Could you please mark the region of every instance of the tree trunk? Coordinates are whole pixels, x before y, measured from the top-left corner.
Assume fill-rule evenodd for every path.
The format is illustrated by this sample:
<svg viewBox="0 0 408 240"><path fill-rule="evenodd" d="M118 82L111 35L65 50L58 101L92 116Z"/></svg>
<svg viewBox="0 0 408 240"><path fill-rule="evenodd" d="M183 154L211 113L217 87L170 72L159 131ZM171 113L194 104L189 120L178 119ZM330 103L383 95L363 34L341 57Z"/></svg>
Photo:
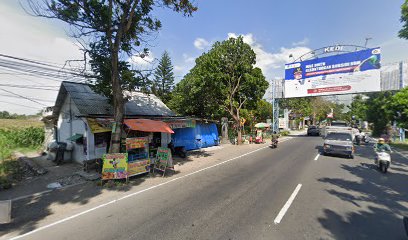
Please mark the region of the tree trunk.
<svg viewBox="0 0 408 240"><path fill-rule="evenodd" d="M111 57L112 55L111 65L112 73L111 71L112 85L113 100L114 114L114 119L115 125L112 131L111 142L110 146L109 153L120 153L120 147L122 131L122 127L124 115L124 104L123 93L121 87L118 68L118 51L112 50Z"/></svg>
<svg viewBox="0 0 408 240"><path fill-rule="evenodd" d="M241 145L242 141L241 125L240 121L239 110L238 108L237 110L237 119L236 117L238 124L238 134L237 145Z"/></svg>

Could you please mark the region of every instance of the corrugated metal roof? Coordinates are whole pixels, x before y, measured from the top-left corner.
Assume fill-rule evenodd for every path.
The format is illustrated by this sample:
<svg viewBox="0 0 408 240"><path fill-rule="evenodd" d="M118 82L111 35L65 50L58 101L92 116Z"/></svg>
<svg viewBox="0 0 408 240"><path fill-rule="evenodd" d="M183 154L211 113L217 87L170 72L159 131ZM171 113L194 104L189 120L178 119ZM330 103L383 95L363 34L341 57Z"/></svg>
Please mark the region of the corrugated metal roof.
<svg viewBox="0 0 408 240"><path fill-rule="evenodd" d="M68 82L63 81L61 86L54 109L54 116L58 116L63 103L67 94L70 96L77 107L81 115L85 116L96 115L113 115L113 108L106 97L93 91L89 85L80 83ZM162 101L152 94L148 95L138 92L131 92L131 100L125 104L125 115L130 116L176 116Z"/></svg>

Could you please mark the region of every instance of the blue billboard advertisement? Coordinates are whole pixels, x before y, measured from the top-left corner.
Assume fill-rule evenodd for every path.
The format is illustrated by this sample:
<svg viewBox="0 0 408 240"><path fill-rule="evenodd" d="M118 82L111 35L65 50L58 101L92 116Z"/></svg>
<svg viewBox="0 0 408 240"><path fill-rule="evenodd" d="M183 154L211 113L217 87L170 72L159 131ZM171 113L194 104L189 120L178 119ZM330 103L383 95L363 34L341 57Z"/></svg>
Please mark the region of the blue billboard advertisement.
<svg viewBox="0 0 408 240"><path fill-rule="evenodd" d="M380 48L372 48L354 52L346 53L287 64L285 66L285 98L312 96L356 93L381 91L380 79L381 57L381 52Z"/></svg>

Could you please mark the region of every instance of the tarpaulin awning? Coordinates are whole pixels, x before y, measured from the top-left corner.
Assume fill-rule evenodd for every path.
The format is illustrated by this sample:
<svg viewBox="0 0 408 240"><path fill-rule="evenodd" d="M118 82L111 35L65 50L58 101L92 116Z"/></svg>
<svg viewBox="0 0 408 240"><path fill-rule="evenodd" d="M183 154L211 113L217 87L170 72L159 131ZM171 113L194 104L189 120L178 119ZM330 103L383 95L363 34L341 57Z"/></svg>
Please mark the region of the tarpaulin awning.
<svg viewBox="0 0 408 240"><path fill-rule="evenodd" d="M67 140L72 141L76 141L83 137L83 135L81 134L74 134L74 135L68 138L67 139Z"/></svg>
<svg viewBox="0 0 408 240"><path fill-rule="evenodd" d="M149 132L159 132L170 133L174 133L174 132L169 126L167 123L160 121L151 120L147 119L127 119L123 121L130 129L138 131Z"/></svg>

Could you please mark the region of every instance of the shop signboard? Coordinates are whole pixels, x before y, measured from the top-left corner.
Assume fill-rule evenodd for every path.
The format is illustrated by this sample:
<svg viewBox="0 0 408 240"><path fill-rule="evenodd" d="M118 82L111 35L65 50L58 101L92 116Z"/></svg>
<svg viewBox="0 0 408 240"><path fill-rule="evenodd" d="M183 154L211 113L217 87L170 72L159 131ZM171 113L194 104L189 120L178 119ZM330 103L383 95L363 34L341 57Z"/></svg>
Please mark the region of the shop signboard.
<svg viewBox="0 0 408 240"><path fill-rule="evenodd" d="M167 168L171 168L173 167L173 163L172 158L171 149L163 147L159 147L157 151L157 155L156 156L157 160L156 165L155 163L157 169L164 171Z"/></svg>
<svg viewBox="0 0 408 240"><path fill-rule="evenodd" d="M301 97L327 95L372 92L381 91L381 82L380 69L381 51L379 47L369 49L319 58L287 64L285 66L285 98Z"/></svg>
<svg viewBox="0 0 408 240"><path fill-rule="evenodd" d="M110 132L111 130L112 129L108 127L103 125L99 122L99 120L91 118L87 118L87 121L92 133L97 133Z"/></svg>
<svg viewBox="0 0 408 240"><path fill-rule="evenodd" d="M127 169L128 165L127 161L128 155L127 153L116 153L112 154L104 154L103 157L102 179L103 180L116 179L120 179L127 178Z"/></svg>
<svg viewBox="0 0 408 240"><path fill-rule="evenodd" d="M147 159L146 160L130 162L128 164L128 176L131 176L143 173L149 172L150 165L150 161L151 160Z"/></svg>
<svg viewBox="0 0 408 240"><path fill-rule="evenodd" d="M126 150L134 149L139 148L146 148L149 142L148 137L138 137L134 138L126 138Z"/></svg>
<svg viewBox="0 0 408 240"><path fill-rule="evenodd" d="M189 119L187 120L176 120L168 122L167 122L169 125L171 129L184 128L195 128L196 126L196 120Z"/></svg>

